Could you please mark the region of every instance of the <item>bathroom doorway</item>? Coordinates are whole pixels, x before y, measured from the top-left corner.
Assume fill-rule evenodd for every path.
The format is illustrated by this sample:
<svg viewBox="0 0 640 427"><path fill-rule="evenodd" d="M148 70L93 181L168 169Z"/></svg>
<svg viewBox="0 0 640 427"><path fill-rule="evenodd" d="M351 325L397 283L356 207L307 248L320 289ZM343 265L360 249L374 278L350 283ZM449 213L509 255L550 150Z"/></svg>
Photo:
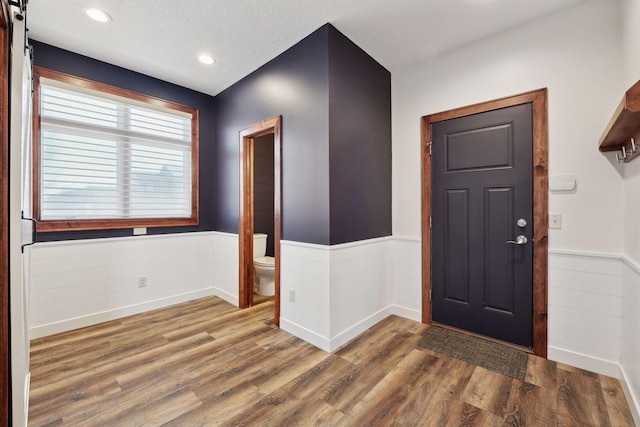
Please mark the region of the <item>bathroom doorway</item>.
<svg viewBox="0 0 640 427"><path fill-rule="evenodd" d="M254 234L267 234L267 244L266 255L274 257L274 324L279 327L280 303L280 255L281 219L281 116L258 123L240 131L240 179L239 192L240 198L239 221L239 305L241 309L254 306ZM271 169L270 162L274 163L272 176L262 180L266 171ZM272 201L272 215L265 211ZM273 191L260 191L272 185Z"/></svg>

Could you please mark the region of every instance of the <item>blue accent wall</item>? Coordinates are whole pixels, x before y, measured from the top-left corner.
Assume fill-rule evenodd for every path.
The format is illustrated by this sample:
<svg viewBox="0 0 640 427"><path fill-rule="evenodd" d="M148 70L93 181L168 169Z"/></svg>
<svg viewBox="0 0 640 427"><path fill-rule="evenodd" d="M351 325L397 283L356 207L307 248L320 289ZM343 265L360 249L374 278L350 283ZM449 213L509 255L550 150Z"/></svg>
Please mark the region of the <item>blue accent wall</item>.
<svg viewBox="0 0 640 427"><path fill-rule="evenodd" d="M391 86L390 73L328 23L279 56L229 88L216 97L217 185L217 207L216 230L237 233L239 197L238 184L239 131L251 125L282 114L282 159L283 175L282 202L283 240L329 245L391 235Z"/></svg>
<svg viewBox="0 0 640 427"><path fill-rule="evenodd" d="M336 29L329 25L329 159L330 181L330 244L336 244L392 235L391 206L392 179L391 172L391 73Z"/></svg>
<svg viewBox="0 0 640 427"><path fill-rule="evenodd" d="M324 26L251 74L215 97L216 129L216 230L238 233L239 188L239 131L259 122L282 115L282 219L283 239L329 245L329 137L328 120L329 116L328 69L328 27Z"/></svg>
<svg viewBox="0 0 640 427"><path fill-rule="evenodd" d="M199 226L147 228L147 234L159 234L213 230L215 211L213 192L215 191L214 184L213 164L215 160L213 97L205 94L84 56L36 41L31 40L34 50L34 65L123 88L154 97L196 108L199 112L199 161L200 174L199 187L200 211ZM132 235L132 228L128 229L38 233L38 241L49 241L128 236Z"/></svg>

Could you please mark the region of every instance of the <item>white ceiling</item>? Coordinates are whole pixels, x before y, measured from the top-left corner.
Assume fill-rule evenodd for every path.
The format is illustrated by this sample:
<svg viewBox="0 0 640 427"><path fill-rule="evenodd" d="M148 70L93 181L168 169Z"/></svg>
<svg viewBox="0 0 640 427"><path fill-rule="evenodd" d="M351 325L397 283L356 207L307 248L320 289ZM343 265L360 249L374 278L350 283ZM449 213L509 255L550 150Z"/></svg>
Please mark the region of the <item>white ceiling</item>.
<svg viewBox="0 0 640 427"><path fill-rule="evenodd" d="M27 15L31 38L209 94L215 95L284 51L327 22L333 25L393 73L412 64L585 0L134 0L29 0ZM114 20L103 25L90 20L84 13L84 7L97 7L107 12ZM211 54L217 62L209 66L199 63L196 57L203 52Z"/></svg>

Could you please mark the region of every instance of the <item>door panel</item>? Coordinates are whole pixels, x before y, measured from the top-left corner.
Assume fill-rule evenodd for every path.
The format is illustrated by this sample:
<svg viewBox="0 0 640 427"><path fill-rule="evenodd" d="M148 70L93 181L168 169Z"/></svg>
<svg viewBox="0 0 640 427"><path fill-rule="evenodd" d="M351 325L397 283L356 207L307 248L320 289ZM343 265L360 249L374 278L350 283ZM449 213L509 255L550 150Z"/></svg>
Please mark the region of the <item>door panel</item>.
<svg viewBox="0 0 640 427"><path fill-rule="evenodd" d="M527 347L532 347L532 323L533 249L532 242L533 198L532 141L532 107L530 103L433 123L431 130L433 145L432 166L432 320L438 322ZM529 240L525 245L507 243L522 234ZM519 227L516 222L521 217L528 223L525 227Z"/></svg>
<svg viewBox="0 0 640 427"><path fill-rule="evenodd" d="M513 314L514 310L513 305L514 269L512 248L504 243L512 239L514 194L513 187L491 188L485 190L485 221L484 237L486 235L484 264L485 278L484 283L485 307Z"/></svg>
<svg viewBox="0 0 640 427"><path fill-rule="evenodd" d="M469 263L468 214L468 191L465 189L461 190L448 190L446 193L446 236L445 245L446 257L445 259L446 267L444 282L444 297L449 300L464 303L469 303L469 271L468 267Z"/></svg>
<svg viewBox="0 0 640 427"><path fill-rule="evenodd" d="M445 140L447 155L447 172L482 170L501 168L512 166L512 147L513 141L511 137L511 123L496 126L448 134Z"/></svg>

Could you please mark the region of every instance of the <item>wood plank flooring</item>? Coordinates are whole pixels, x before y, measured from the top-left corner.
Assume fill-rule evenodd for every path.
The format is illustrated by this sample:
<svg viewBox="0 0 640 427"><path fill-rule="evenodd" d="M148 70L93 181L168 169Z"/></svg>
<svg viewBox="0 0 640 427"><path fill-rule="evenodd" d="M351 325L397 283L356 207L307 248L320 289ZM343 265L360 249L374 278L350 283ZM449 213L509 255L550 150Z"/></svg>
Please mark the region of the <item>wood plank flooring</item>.
<svg viewBox="0 0 640 427"><path fill-rule="evenodd" d="M32 341L31 349L31 386L29 422L30 426L313 426L633 426L633 420L619 382L614 379L530 355L525 381L521 381L418 347L417 342L429 326L394 316L387 318L333 354L328 354L273 326L273 302L269 301L241 311L215 296Z"/></svg>

